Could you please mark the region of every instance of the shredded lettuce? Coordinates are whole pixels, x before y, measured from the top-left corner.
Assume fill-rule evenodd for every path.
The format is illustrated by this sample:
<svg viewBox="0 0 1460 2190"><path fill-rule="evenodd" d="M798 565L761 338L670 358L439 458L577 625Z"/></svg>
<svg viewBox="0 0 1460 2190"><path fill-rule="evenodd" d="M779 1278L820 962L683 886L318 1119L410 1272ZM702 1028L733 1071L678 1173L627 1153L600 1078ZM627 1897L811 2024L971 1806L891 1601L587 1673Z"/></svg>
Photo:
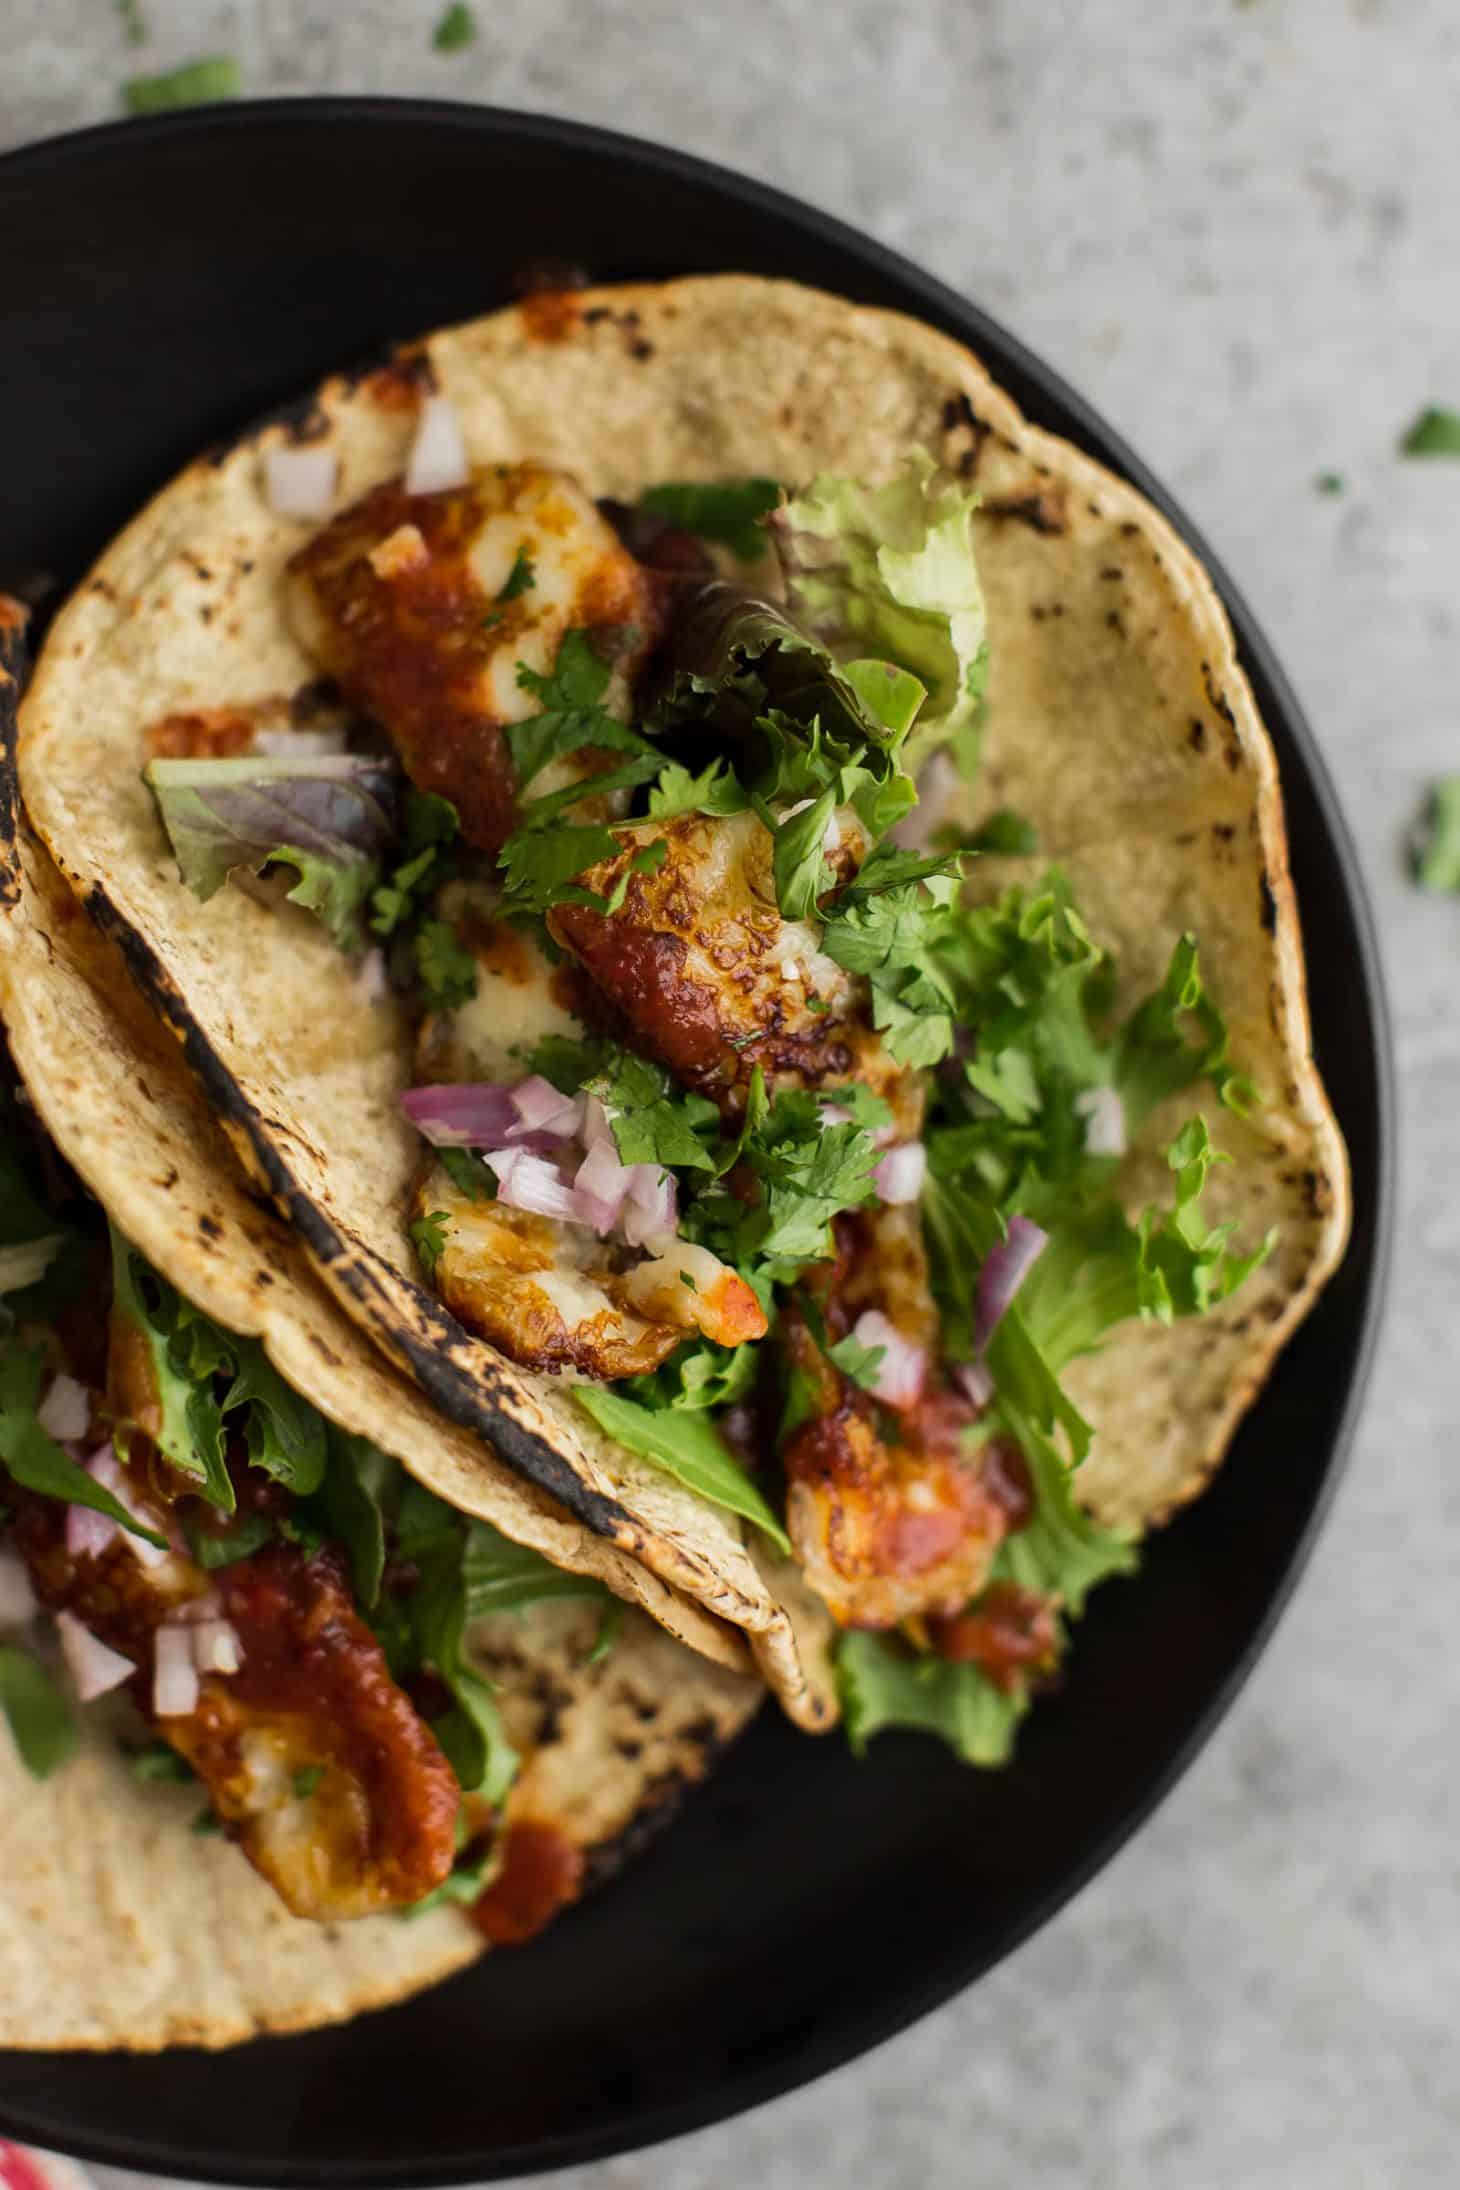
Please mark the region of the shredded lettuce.
<svg viewBox="0 0 1460 2190"><path fill-rule="evenodd" d="M342 949L359 949L363 939L363 911L380 879L381 862L395 838L395 770L383 761L355 757L273 758L261 755L230 759L153 760L142 770L188 889L207 902L233 873L276 865L295 868L299 878L287 896L319 916Z"/></svg>
<svg viewBox="0 0 1460 2190"><path fill-rule="evenodd" d="M987 658L987 617L973 552L971 517L979 497L971 491L938 483L932 458L918 451L890 483L872 488L854 479L824 475L774 513L771 523L787 584L789 609L796 621L844 662L851 656L873 656L915 676L927 690L909 766L918 765L930 750L973 722L981 703Z"/></svg>

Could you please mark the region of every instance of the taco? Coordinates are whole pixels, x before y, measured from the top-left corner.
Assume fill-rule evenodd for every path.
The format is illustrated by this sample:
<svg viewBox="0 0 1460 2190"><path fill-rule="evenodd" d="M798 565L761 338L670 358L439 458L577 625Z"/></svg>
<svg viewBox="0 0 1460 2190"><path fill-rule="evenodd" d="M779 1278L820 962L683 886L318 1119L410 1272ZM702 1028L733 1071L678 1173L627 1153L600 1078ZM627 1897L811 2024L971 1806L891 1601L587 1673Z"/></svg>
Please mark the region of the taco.
<svg viewBox="0 0 1460 2190"><path fill-rule="evenodd" d="M573 1524L508 1481L518 1540L432 1495L385 1448L412 1450L420 1404L313 1284L286 1229L247 1200L174 1048L132 1000L123 970L32 843L8 863L1 1007L16 1057L38 1061L35 1090L7 1077L0 1136L0 1704L3 1785L0 2046L150 2048L310 2027L400 1999L499 1944L526 1940L652 1833L757 1707L760 1684L708 1661L744 1653L634 1568L613 1592L576 1551ZM277 1297L318 1390L346 1395L330 1421L274 1365L283 1348L257 1310ZM43 1115L87 1177L114 1159L127 1230L102 1209L43 1129ZM688 1624L699 1651L671 1639Z"/></svg>
<svg viewBox="0 0 1460 2190"><path fill-rule="evenodd" d="M803 1726L924 1724L974 1761L998 1761L1093 1584L1136 1563L1135 1538L1202 1488L1279 1348L1341 1255L1348 1217L1344 1149L1312 1062L1275 763L1211 584L1157 511L1097 464L1026 423L968 353L929 328L786 284L726 277L542 299L431 337L183 473L111 548L53 628L20 721L19 783L54 861L183 1053L249 1175L294 1230L327 1289L437 1410L685 1600L742 1629L766 1678Z"/></svg>

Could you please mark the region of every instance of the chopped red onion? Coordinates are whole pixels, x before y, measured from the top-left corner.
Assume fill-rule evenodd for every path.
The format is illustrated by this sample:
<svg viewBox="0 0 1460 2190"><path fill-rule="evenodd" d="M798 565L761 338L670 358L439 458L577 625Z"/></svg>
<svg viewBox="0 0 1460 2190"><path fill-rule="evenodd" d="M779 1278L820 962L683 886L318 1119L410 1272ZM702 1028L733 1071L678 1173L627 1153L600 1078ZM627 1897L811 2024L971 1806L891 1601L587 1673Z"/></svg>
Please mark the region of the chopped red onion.
<svg viewBox="0 0 1460 2190"><path fill-rule="evenodd" d="M533 1075L514 1086L509 1092L520 1123L506 1137L513 1141L523 1134L540 1133L554 1139L568 1140L577 1136L582 1120L582 1098L564 1095L543 1076Z"/></svg>
<svg viewBox="0 0 1460 2190"><path fill-rule="evenodd" d="M611 1139L592 1144L574 1179L574 1196L578 1206L578 1220L589 1225L601 1235L607 1235L618 1221L631 1183L630 1168L619 1161Z"/></svg>
<svg viewBox="0 0 1460 2190"><path fill-rule="evenodd" d="M266 494L275 513L301 519L322 519L329 516L337 479L337 460L332 448L307 445L269 447L264 458Z"/></svg>
<svg viewBox="0 0 1460 2190"><path fill-rule="evenodd" d="M193 1651L192 1634L186 1626L168 1623L156 1628L154 1639L153 1711L158 1718L187 1716L197 1709L200 1691L198 1670Z"/></svg>
<svg viewBox="0 0 1460 2190"><path fill-rule="evenodd" d="M873 1181L877 1192L884 1204L897 1205L915 1202L921 1193L927 1166L926 1150L920 1141L902 1143L889 1149L873 1169Z"/></svg>
<svg viewBox="0 0 1460 2190"><path fill-rule="evenodd" d="M129 1479L122 1469L110 1444L100 1446L86 1464L86 1472L104 1488L110 1491L132 1520L156 1533L163 1533L162 1526L141 1504ZM130 1531L120 1530L121 1538L126 1547L144 1567L155 1568L170 1556L167 1546L157 1546Z"/></svg>
<svg viewBox="0 0 1460 2190"><path fill-rule="evenodd" d="M616 1150L616 1142L612 1130L611 1113L598 1097L590 1094L584 1097L584 1106L582 1132L585 1147L591 1150L600 1145L607 1145Z"/></svg>
<svg viewBox="0 0 1460 2190"><path fill-rule="evenodd" d="M122 1685L136 1670L132 1661L106 1645L69 1612L62 1611L56 1615L56 1625L63 1656L78 1698L83 1703L92 1701Z"/></svg>
<svg viewBox="0 0 1460 2190"><path fill-rule="evenodd" d="M188 1630L192 1640L193 1661L199 1673L237 1674L243 1661L242 1647L236 1630L227 1620L211 1619L192 1623Z"/></svg>
<svg viewBox="0 0 1460 2190"><path fill-rule="evenodd" d="M462 430L455 410L446 397L436 394L425 398L405 475L406 492L412 495L438 492L464 485L469 477L469 465Z"/></svg>
<svg viewBox="0 0 1460 2190"><path fill-rule="evenodd" d="M643 1246L658 1235L674 1233L678 1219L676 1185L671 1173L654 1164L637 1164L629 1167L630 1181L621 1220L624 1238L630 1246Z"/></svg>
<svg viewBox="0 0 1460 2190"><path fill-rule="evenodd" d="M119 1525L111 1516L79 1504L72 1504L67 1507L65 1534L66 1552L72 1557L87 1556L100 1557L120 1532Z"/></svg>
<svg viewBox="0 0 1460 2190"><path fill-rule="evenodd" d="M36 1603L27 1568L18 1554L11 1548L0 1549L0 1631L25 1627L34 1616Z"/></svg>
<svg viewBox="0 0 1460 2190"><path fill-rule="evenodd" d="M60 1442L75 1441L85 1437L90 1419L90 1400L84 1385L63 1371L53 1379L36 1413L37 1424L50 1436Z"/></svg>
<svg viewBox="0 0 1460 2190"><path fill-rule="evenodd" d="M992 1373L983 1361L955 1364L952 1370L953 1380L975 1407L981 1409L989 1404L995 1394L995 1383Z"/></svg>
<svg viewBox="0 0 1460 2190"><path fill-rule="evenodd" d="M1127 1152L1127 1127L1123 1100L1118 1090L1110 1085L1085 1090L1076 1098L1074 1108L1084 1121L1084 1143L1086 1154L1097 1157L1121 1157Z"/></svg>
<svg viewBox="0 0 1460 2190"><path fill-rule="evenodd" d="M976 1353L982 1355L1001 1319L1048 1240L1048 1235L1023 1214L1010 1217L1006 1238L988 1253L978 1278L973 1335Z"/></svg>
<svg viewBox="0 0 1460 2190"><path fill-rule="evenodd" d="M428 1085L403 1091L400 1105L425 1138L435 1146L498 1147L516 1131L522 1130L522 1121L507 1086L489 1082Z"/></svg>
<svg viewBox="0 0 1460 2190"><path fill-rule="evenodd" d="M899 1333L888 1317L880 1309L862 1312L853 1327L852 1336L866 1347L882 1349L882 1358L875 1372L872 1387L878 1397L893 1407L907 1407L915 1404L922 1394L927 1368L927 1356L924 1348Z"/></svg>
<svg viewBox="0 0 1460 2190"><path fill-rule="evenodd" d="M522 1148L508 1147L484 1151L484 1160L495 1173L498 1184L498 1199L507 1206L553 1218L574 1219L577 1206L572 1188L564 1181L555 1163Z"/></svg>

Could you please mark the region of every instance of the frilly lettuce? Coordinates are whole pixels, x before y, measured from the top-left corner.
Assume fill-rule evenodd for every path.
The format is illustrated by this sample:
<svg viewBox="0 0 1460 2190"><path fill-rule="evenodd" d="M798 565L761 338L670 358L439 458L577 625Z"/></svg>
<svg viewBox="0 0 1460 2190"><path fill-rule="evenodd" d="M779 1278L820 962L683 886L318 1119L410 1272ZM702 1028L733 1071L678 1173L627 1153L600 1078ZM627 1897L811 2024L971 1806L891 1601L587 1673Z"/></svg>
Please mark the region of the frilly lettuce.
<svg viewBox="0 0 1460 2190"><path fill-rule="evenodd" d="M932 458L918 451L895 479L880 488L825 474L774 512L769 520L788 588L788 607L797 622L844 661L874 656L912 674L928 689L908 766L973 721L980 704L987 664L987 616L974 557L970 519L978 495L950 484L939 484Z"/></svg>

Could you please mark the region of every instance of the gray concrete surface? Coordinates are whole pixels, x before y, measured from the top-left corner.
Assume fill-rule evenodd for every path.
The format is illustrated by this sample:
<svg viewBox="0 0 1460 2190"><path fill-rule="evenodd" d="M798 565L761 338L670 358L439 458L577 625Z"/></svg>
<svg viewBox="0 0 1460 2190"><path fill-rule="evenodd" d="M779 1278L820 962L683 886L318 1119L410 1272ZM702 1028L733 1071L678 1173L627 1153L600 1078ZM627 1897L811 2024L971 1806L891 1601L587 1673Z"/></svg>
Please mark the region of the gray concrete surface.
<svg viewBox="0 0 1460 2190"><path fill-rule="evenodd" d="M1083 388L1177 491L1247 589L1311 711L1355 829L1383 930L1404 1094L1400 1261L1385 1342L1351 1476L1298 1602L1242 1702L1158 1818L1069 1911L981 1987L868 2060L757 2114L661 2150L560 2177L560 2190L800 2190L801 2185L1023 2185L1058 2190L1404 2190L1460 2180L1459 1683L1453 1610L1460 1535L1460 905L1413 894L1398 863L1400 834L1428 775L1460 764L1456 581L1460 566L1460 465L1398 463L1395 436L1424 401L1460 402L1460 10L1436 0L741 0L733 10L681 0L480 0L478 43L448 59L429 47L436 1L145 0L151 43L130 57L108 0L3 0L0 144L109 116L121 75L219 48L239 55L250 91L430 91L576 115L671 140L771 179L861 224L988 305ZM1314 492L1325 469L1345 475L1341 498Z"/></svg>

